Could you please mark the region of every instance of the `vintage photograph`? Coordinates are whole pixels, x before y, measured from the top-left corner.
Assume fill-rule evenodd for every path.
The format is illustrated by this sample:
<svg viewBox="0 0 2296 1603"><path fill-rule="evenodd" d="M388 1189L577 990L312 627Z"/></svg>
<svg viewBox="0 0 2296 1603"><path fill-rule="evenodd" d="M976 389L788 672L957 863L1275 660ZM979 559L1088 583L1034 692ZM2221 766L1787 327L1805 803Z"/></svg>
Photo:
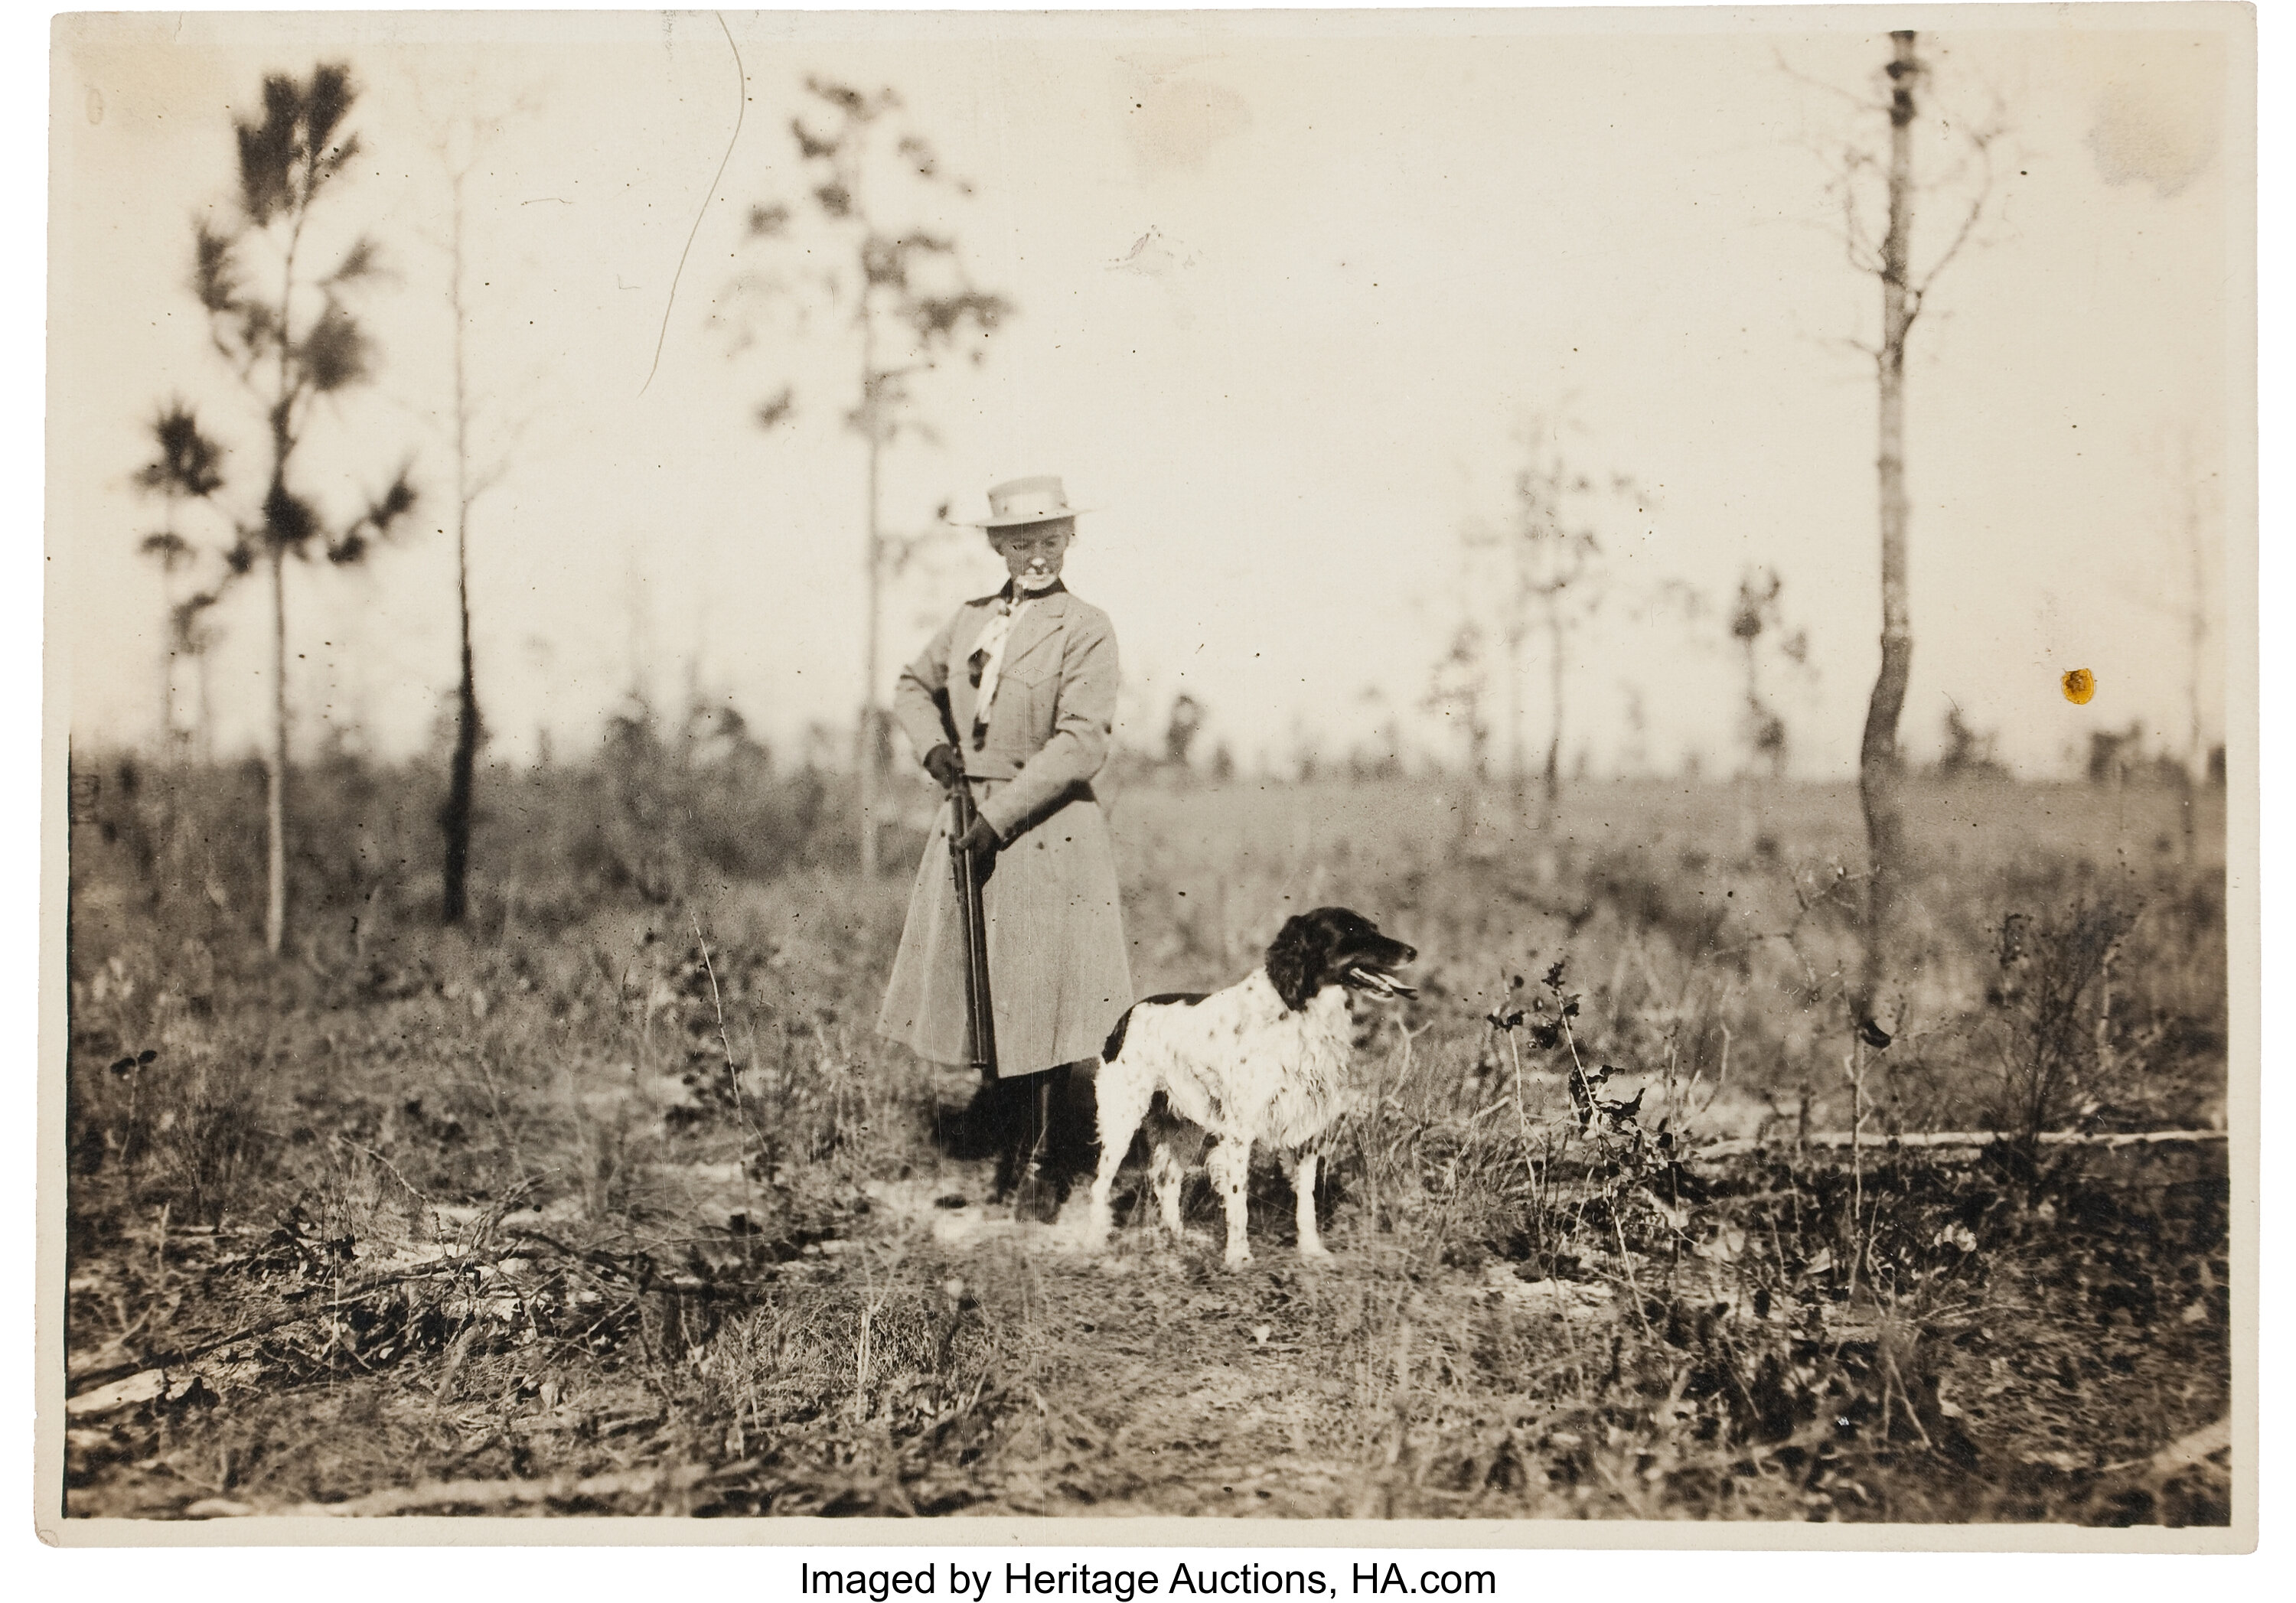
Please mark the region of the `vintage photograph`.
<svg viewBox="0 0 2296 1603"><path fill-rule="evenodd" d="M1860 1525L1866 1533L2145 1530L2187 1550L2253 1544L2256 1024L2254 12L2205 4L1679 11L77 14L52 30L46 511L50 796L43 1035L42 1531L63 1542L183 1540L184 1522L529 1521L534 1541L582 1520L922 1518L964 1543L1000 1519L1070 1517L1101 1542L1154 1521L1352 1521L1349 1542L1560 1541L1558 1521Z"/></svg>

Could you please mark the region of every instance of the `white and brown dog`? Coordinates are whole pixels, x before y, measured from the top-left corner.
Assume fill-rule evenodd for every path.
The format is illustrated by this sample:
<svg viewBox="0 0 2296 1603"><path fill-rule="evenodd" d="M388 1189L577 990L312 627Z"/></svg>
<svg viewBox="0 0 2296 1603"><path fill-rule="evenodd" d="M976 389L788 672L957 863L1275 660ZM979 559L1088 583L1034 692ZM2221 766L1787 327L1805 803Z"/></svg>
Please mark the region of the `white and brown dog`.
<svg viewBox="0 0 2296 1603"><path fill-rule="evenodd" d="M1316 1140L1349 1104L1346 1071L1351 1051L1350 993L1386 998L1416 994L1394 971L1417 956L1414 947L1382 935L1370 921L1344 908L1326 907L1289 919L1268 949L1262 969L1218 994L1156 995L1136 1003L1118 1021L1105 1046L1097 1079L1099 1164L1090 1198L1092 1239L1103 1241L1111 1224L1111 1190L1137 1129L1147 1123L1153 1185L1164 1229L1178 1236L1181 1178L1208 1134L1218 1139L1207 1165L1226 1208L1227 1266L1247 1263L1246 1189L1253 1142L1271 1143L1292 1165L1296 1192L1299 1250L1304 1258L1328 1258L1316 1226L1313 1192L1319 1164Z"/></svg>

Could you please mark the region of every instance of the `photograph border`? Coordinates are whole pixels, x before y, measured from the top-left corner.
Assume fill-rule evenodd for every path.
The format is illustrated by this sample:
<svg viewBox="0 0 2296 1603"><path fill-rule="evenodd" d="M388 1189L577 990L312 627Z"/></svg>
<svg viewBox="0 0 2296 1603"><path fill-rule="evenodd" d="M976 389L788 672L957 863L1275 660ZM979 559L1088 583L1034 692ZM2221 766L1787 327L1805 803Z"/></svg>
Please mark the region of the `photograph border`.
<svg viewBox="0 0 2296 1603"><path fill-rule="evenodd" d="M2227 1116L2231 1170L2234 1515L2228 1526L2112 1530L2058 1525L1784 1525L1728 1522L1265 1520L948 1516L920 1521L772 1517L723 1521L649 1517L418 1517L357 1521L260 1517L201 1523L62 1517L67 1004L69 748L73 637L58 625L74 582L70 532L45 527L46 632L42 649L38 1015L35 1525L43 1542L65 1547L617 1546L1060 1547L1336 1549L1521 1549L2157 1553L2236 1553L2258 1543L2259 1215L2261 1164L2260 603L2253 578L2259 571L2257 27L2252 7L2202 0L2194 4L2111 5L1913 5L1890 11L1904 26L1963 31L2071 26L2107 10L2112 28L2212 28L2224 33L2230 67L2224 138L2231 255L2242 270L2227 290L2226 548L2226 900L2231 1020ZM1867 7L1571 9L1525 12L1439 11L988 13L944 12L810 12L805 23L825 37L958 33L991 24L1094 35L1198 14L1210 32L1300 37L1402 20L1435 36L1508 26L1644 33L1883 28L1883 17ZM59 14L53 24L52 93L61 97L80 16ZM521 12L520 29L594 12ZM51 473L73 442L51 436L45 446ZM69 205L69 185L50 170L50 206ZM50 298L70 292L50 277Z"/></svg>

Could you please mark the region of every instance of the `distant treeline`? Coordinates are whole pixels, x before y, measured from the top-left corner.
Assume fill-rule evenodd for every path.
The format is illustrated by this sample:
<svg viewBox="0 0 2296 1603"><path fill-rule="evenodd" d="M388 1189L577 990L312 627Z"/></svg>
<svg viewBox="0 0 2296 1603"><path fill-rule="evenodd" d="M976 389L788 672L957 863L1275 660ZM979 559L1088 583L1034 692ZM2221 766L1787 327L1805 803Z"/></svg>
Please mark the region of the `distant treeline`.
<svg viewBox="0 0 2296 1603"><path fill-rule="evenodd" d="M610 720L603 740L582 757L522 768L484 766L478 788L472 911L480 922L559 923L581 918L602 899L675 904L715 884L768 879L802 869L851 872L858 862L857 789L849 769L824 763L817 740L799 761L780 761L729 707L707 708L681 721L661 720L636 703ZM72 849L76 868L95 853L115 855L108 882L135 884L159 906L215 928L260 930L265 882L264 765L257 755L209 764L79 748L72 756ZM383 762L338 746L298 768L302 803L289 829L289 871L295 894L318 914L312 938L340 938L349 920L437 916L439 847L449 778L438 757ZM1236 776L1231 765L1184 761L1169 748L1162 754L1121 749L1103 782L1108 790L1243 782L1383 783L1407 778L1396 762L1299 765L1292 773ZM2140 731L2098 738L2090 781L2173 788L2186 783L2180 764L2144 751ZM913 861L931 817L931 794L921 782L913 795L898 790L886 822L888 862ZM2010 781L2005 767L1965 754L1931 765L1935 778ZM2222 781L2221 748L2210 773Z"/></svg>
<svg viewBox="0 0 2296 1603"><path fill-rule="evenodd" d="M757 746L682 752L626 739L575 763L519 770L482 768L476 795L471 914L480 926L512 921L554 928L582 918L603 900L680 903L715 883L767 879L808 866L850 869L858 849L851 775L807 765L777 772ZM113 881L136 885L155 906L219 935L261 930L265 880L264 764L256 757L205 766L119 755L74 757L71 850L76 870L99 853L124 859ZM302 800L288 829L288 874L294 896L314 916L303 928L309 939L335 939L349 921L388 916L436 919L440 893L439 862L448 777L433 763L380 761L338 752L297 770Z"/></svg>

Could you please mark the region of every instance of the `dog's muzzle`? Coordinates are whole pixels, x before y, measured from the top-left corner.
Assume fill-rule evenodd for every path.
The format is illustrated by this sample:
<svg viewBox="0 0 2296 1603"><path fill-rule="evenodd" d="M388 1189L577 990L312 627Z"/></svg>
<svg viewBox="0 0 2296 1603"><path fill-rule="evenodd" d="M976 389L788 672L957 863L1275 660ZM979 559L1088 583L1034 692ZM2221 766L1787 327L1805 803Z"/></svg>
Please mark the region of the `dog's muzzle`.
<svg viewBox="0 0 2296 1603"><path fill-rule="evenodd" d="M1357 988L1383 998L1416 997L1418 991L1389 969L1366 964L1349 967L1347 972Z"/></svg>

